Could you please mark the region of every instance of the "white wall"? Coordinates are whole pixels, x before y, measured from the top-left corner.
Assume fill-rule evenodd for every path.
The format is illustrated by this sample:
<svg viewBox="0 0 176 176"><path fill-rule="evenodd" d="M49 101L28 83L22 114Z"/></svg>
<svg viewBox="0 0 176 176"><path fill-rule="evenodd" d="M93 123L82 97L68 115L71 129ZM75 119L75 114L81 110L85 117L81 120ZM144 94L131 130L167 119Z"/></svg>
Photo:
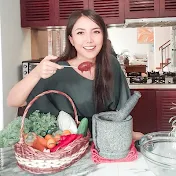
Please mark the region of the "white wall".
<svg viewBox="0 0 176 176"><path fill-rule="evenodd" d="M6 100L9 92L13 85L18 82L20 78L19 74L20 70L19 68L22 60L26 60L31 59L31 33L29 29L24 29L26 30L21 29L20 14L20 0L1 0L0 3L0 9L1 27L0 44L1 42L0 63L1 63L2 60L2 66L0 65L0 70L2 70L2 80L0 74L0 81L2 81L2 87L0 83L0 92L2 92L3 97L3 101L1 101L1 95L0 98L0 107L1 105L0 111L2 114L1 108L3 108L3 114L4 115L0 114L0 124L2 124L5 126L15 117L17 112L17 108L11 108L7 106ZM2 129L2 125L0 127Z"/></svg>
<svg viewBox="0 0 176 176"><path fill-rule="evenodd" d="M112 28L108 28L108 32L109 38L111 41L115 51L116 51L117 54L120 54L124 49L128 49L130 53L135 54L147 54L147 53L149 49L149 44L138 44L137 41L137 28L122 28L110 27Z"/></svg>

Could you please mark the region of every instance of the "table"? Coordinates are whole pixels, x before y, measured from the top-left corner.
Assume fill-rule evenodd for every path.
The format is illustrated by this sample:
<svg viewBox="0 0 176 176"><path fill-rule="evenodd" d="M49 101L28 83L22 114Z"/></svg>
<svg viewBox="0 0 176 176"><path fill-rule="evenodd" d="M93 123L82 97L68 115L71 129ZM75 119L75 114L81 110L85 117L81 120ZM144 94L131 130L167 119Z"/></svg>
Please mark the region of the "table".
<svg viewBox="0 0 176 176"><path fill-rule="evenodd" d="M83 158L76 163L70 167L61 172L49 175L56 176L155 176L148 168L147 164L144 159L140 152L139 154L138 152L138 159L134 161L130 162L116 163L111 163L95 164L91 159L91 154L89 151ZM10 156L9 159L8 163L4 169L0 170L0 176L34 176L34 174L31 174L20 169L16 164L16 160L14 156ZM40 176L44 176L44 174L40 174Z"/></svg>

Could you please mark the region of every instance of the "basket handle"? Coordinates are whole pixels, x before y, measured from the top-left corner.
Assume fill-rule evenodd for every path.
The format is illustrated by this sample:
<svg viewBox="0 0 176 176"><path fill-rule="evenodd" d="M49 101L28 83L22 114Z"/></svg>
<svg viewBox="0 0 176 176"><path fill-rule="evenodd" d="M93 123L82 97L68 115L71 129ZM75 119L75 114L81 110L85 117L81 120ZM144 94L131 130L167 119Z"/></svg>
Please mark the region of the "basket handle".
<svg viewBox="0 0 176 176"><path fill-rule="evenodd" d="M26 116L29 109L36 100L42 96L46 94L54 93L63 95L64 96L69 100L73 108L75 119L76 124L78 125L79 122L78 121L77 111L73 101L66 93L56 90L50 90L43 92L39 94L30 101L25 110L22 117L22 123L20 131L20 139L19 143L24 143L24 137L23 133L24 129L24 120Z"/></svg>

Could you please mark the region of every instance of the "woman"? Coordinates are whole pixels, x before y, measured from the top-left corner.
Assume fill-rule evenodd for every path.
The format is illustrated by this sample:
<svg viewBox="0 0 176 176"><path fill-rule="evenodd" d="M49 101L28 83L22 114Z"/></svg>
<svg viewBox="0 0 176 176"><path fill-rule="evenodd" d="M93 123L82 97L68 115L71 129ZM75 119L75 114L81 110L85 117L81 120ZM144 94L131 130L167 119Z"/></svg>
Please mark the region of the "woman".
<svg viewBox="0 0 176 176"><path fill-rule="evenodd" d="M89 120L89 127L91 131L91 118L93 114L105 111L114 111L121 108L129 97L130 93L125 77L116 58L109 54L107 50L107 31L106 26L102 18L92 10L84 10L73 12L70 16L66 30L66 47L63 56L58 59L54 56L48 56L43 59L38 66L33 69L28 76L27 76L13 87L8 96L8 105L18 107L24 106L37 95L42 92L53 89L62 91L69 95L73 100L76 106L78 112L79 120L86 116ZM45 113L50 112L55 115L58 115L59 111L62 110L73 115L73 110L68 100L64 96L53 94L49 94L43 96L34 103L30 109L30 113L37 109ZM87 61L93 63L89 71L80 71L77 67L82 63ZM137 139L141 137L141 133L134 133L134 138ZM64 68L63 65L70 66L74 66L74 68Z"/></svg>

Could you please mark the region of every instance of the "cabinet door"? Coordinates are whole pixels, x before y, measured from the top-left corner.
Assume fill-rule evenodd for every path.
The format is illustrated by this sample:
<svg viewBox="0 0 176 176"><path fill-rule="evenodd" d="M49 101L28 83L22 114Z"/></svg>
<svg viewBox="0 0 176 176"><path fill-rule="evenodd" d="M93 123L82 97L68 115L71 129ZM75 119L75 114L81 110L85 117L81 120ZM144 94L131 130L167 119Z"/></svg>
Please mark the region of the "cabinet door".
<svg viewBox="0 0 176 176"><path fill-rule="evenodd" d="M163 17L176 17L176 0L160 0L160 16Z"/></svg>
<svg viewBox="0 0 176 176"><path fill-rule="evenodd" d="M56 26L60 25L58 26L63 26L67 25L67 22L70 14L74 11L78 10L87 9L88 7L88 0L55 0L55 24Z"/></svg>
<svg viewBox="0 0 176 176"><path fill-rule="evenodd" d="M104 20L106 24L113 24L124 23L124 0L93 0L89 0L89 8L95 10Z"/></svg>
<svg viewBox="0 0 176 176"><path fill-rule="evenodd" d="M171 117L176 115L176 108L174 109L169 109L175 106L171 103L176 103L176 90L170 91L165 91L159 90L156 92L157 106L157 117L158 131L166 131L171 130L171 124L169 124L169 120Z"/></svg>
<svg viewBox="0 0 176 176"><path fill-rule="evenodd" d="M137 104L132 111L131 116L132 114L133 119L133 123L134 131L139 131L145 133L147 133L157 131L157 124L156 107L156 94L155 90L148 90L144 89L146 90L138 90L141 94L142 95ZM134 90L130 91L133 93Z"/></svg>
<svg viewBox="0 0 176 176"><path fill-rule="evenodd" d="M20 1L21 5L21 26L24 27L37 27L50 26L54 25L54 1L56 0L22 0Z"/></svg>
<svg viewBox="0 0 176 176"><path fill-rule="evenodd" d="M125 0L125 19L131 19L142 18L159 17L159 1L161 0L146 0L148 1L140 0Z"/></svg>

